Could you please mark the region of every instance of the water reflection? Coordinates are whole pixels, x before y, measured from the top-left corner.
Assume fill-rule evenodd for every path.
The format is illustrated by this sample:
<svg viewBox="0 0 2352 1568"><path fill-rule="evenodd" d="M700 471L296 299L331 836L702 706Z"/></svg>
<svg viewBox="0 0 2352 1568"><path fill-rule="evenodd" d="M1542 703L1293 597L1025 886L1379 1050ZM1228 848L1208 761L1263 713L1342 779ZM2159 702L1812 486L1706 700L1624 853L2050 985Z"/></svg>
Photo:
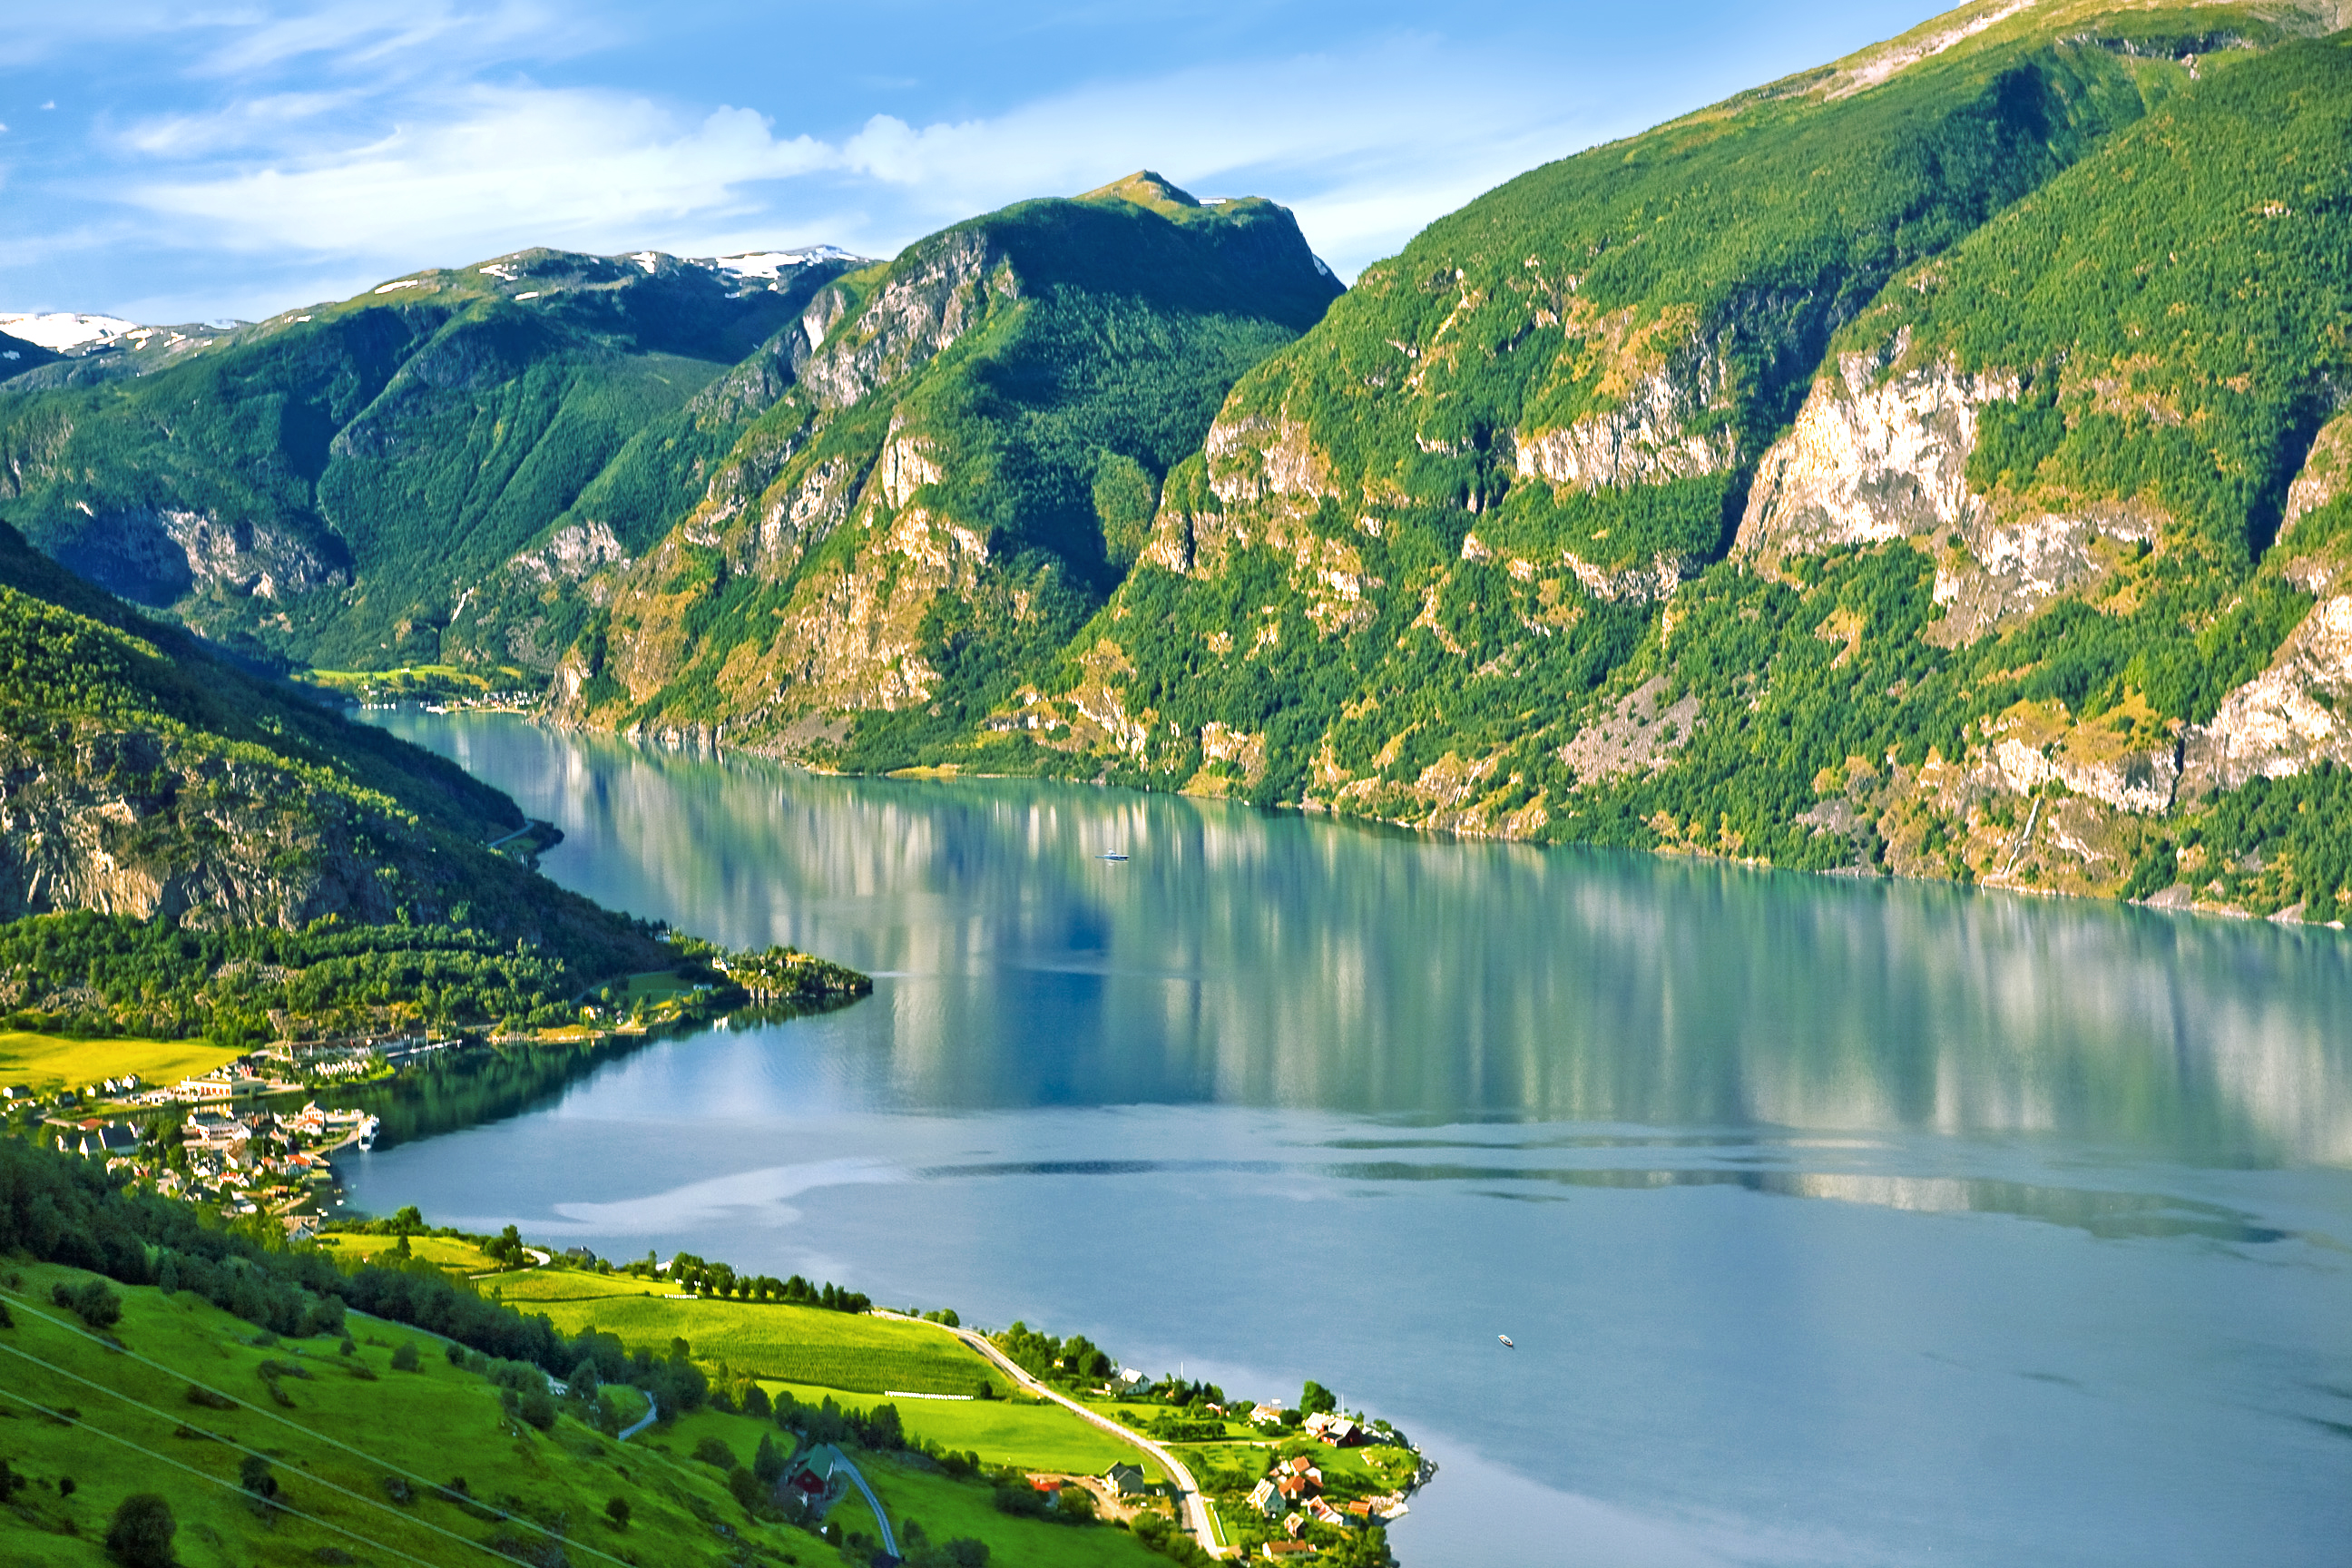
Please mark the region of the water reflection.
<svg viewBox="0 0 2352 1568"><path fill-rule="evenodd" d="M2055 1136L2218 1164L2352 1164L2352 943L2341 935L1908 885L1858 885L1653 858L1428 840L1203 801L1010 782L908 783L819 777L749 760L677 756L605 738L556 736L508 718L396 716L392 723L501 784L570 836L546 861L557 878L606 901L738 944L792 942L893 978L859 1012L839 1088L865 1103L928 1109L1166 1101L1291 1106L1416 1118Z"/></svg>

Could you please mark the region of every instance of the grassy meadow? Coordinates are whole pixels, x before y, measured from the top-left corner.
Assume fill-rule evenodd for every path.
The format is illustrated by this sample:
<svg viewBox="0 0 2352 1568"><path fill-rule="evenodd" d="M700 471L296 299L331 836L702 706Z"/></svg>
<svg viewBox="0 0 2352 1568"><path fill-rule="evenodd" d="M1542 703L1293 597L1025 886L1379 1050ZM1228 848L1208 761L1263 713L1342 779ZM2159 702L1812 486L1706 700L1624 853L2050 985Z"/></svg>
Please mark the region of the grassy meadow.
<svg viewBox="0 0 2352 1568"><path fill-rule="evenodd" d="M891 1391L972 1394L984 1383L1002 1396L1005 1384L984 1361L949 1336L935 1330L818 1309L714 1300L667 1300L666 1284L568 1270L534 1270L495 1282L501 1299L527 1312L545 1312L559 1330L572 1335L589 1326L617 1336L628 1346L665 1353L673 1337L688 1340L698 1363L723 1363L739 1373L842 1392L878 1394Z"/></svg>
<svg viewBox="0 0 2352 1568"><path fill-rule="evenodd" d="M166 1084L210 1071L242 1054L240 1048L218 1047L203 1040L162 1040L133 1038L81 1039L18 1031L0 1031L0 1081L26 1084L41 1092L62 1087L76 1088L130 1073L152 1084Z"/></svg>

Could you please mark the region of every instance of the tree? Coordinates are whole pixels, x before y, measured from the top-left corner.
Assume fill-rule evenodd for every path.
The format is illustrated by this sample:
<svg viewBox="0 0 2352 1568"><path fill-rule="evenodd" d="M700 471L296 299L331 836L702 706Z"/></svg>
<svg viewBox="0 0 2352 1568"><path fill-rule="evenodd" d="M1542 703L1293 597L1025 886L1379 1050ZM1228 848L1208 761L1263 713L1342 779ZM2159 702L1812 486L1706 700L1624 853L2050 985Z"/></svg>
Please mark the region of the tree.
<svg viewBox="0 0 2352 1568"><path fill-rule="evenodd" d="M255 1497L266 1500L275 1497L279 1489L269 1461L259 1455L248 1455L241 1462L238 1474L240 1487Z"/></svg>
<svg viewBox="0 0 2352 1568"><path fill-rule="evenodd" d="M1338 1403L1336 1395L1318 1383L1308 1380L1304 1386L1299 1407L1306 1414L1328 1414L1336 1411Z"/></svg>
<svg viewBox="0 0 2352 1568"><path fill-rule="evenodd" d="M772 1487L784 1474L788 1460L772 1434L763 1434L756 1450L752 1467L752 1473L763 1486Z"/></svg>
<svg viewBox="0 0 2352 1568"><path fill-rule="evenodd" d="M154 1493L137 1493L125 1498L114 1512L105 1540L106 1552L124 1568L173 1568L173 1540L176 1532L176 1522L165 1499Z"/></svg>
<svg viewBox="0 0 2352 1568"><path fill-rule="evenodd" d="M414 1372L418 1370L419 1357L415 1342L412 1340L403 1342L394 1352L390 1363L394 1370Z"/></svg>
<svg viewBox="0 0 2352 1568"><path fill-rule="evenodd" d="M522 1392L519 1399L517 1412L521 1420L537 1429L543 1431L551 1429L558 1414L553 1400L543 1384Z"/></svg>
<svg viewBox="0 0 2352 1568"><path fill-rule="evenodd" d="M631 1505L625 1497L615 1495L608 1500L604 1510L605 1516L616 1530L626 1530L632 1515Z"/></svg>
<svg viewBox="0 0 2352 1568"><path fill-rule="evenodd" d="M404 1236L423 1234L427 1228L418 1206L412 1205L398 1209L391 1221L391 1226L395 1234Z"/></svg>

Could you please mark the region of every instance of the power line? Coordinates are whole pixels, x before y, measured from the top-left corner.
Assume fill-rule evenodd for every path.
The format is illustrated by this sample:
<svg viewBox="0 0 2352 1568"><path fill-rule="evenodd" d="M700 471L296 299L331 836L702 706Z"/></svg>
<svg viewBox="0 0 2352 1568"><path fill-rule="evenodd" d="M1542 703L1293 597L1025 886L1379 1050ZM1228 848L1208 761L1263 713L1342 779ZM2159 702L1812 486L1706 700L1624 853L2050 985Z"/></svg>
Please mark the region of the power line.
<svg viewBox="0 0 2352 1568"><path fill-rule="evenodd" d="M19 1403L46 1416L79 1428L225 1489L243 1495L244 1488L78 1418L47 1407L13 1391L0 1387L0 1396ZM268 1505L293 1517L302 1519L344 1537L423 1568L438 1568L436 1564L269 1498Z"/></svg>
<svg viewBox="0 0 2352 1568"><path fill-rule="evenodd" d="M173 1367L39 1310L23 1294L0 1290L0 1294L23 1303L22 1310L33 1317L174 1378L184 1378L191 1386L228 1401L236 1407L275 1422L299 1434L351 1454L371 1464L438 1491L440 1483L312 1428L292 1421L203 1383ZM615 1564L617 1568L631 1568L625 1560L562 1535L529 1519L487 1505L480 1505L504 1521L526 1528L586 1554Z"/></svg>
<svg viewBox="0 0 2352 1568"><path fill-rule="evenodd" d="M386 1514L402 1522L432 1531L503 1560L506 1554L424 1519L402 1512L393 1506L312 1473L305 1473L309 1481ZM182 1425L178 1417L87 1377L12 1346L0 1343L0 1351L41 1366L54 1373L109 1395L160 1419ZM223 1434L206 1431L204 1436L238 1452L268 1460L272 1456L240 1443Z"/></svg>

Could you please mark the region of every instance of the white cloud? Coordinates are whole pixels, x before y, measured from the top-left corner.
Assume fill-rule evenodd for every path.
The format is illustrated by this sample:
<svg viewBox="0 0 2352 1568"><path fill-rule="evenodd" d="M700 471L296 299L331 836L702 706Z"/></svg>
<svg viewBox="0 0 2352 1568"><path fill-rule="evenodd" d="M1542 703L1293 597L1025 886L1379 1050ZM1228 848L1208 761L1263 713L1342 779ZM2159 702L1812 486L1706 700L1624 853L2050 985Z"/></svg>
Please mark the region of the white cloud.
<svg viewBox="0 0 2352 1568"><path fill-rule="evenodd" d="M370 144L208 178L144 182L127 192L130 200L158 213L207 223L219 241L238 248L398 256L450 262L526 242L625 245L631 236L688 217L739 208L740 185L826 168L837 154L806 136L779 140L762 117L749 110L721 107L695 126L683 126L649 101L592 90L484 88L458 94L436 118L428 110Z"/></svg>
<svg viewBox="0 0 2352 1568"><path fill-rule="evenodd" d="M1400 38L1349 53L1255 62L1084 87L985 118L918 125L881 114L838 141L781 134L756 110L723 106L693 123L645 99L591 89L511 86L409 94L379 113L397 121L362 142L320 148L316 123L352 113L351 94L318 91L252 97L207 114L163 118L123 132L122 145L152 157L246 156L201 174L137 182L125 194L135 205L204 226L210 241L235 248L380 258L389 272L541 243L613 250L646 245L689 254L823 238L882 255L943 224L1027 196L1077 192L1145 166L1215 193L1270 195L1299 209L1312 240L1346 270L1393 248L1432 215L1591 135L1561 110L1557 85L1517 79L1493 61L1427 38ZM274 34L268 47L290 50L331 31L322 20L313 31Z"/></svg>

